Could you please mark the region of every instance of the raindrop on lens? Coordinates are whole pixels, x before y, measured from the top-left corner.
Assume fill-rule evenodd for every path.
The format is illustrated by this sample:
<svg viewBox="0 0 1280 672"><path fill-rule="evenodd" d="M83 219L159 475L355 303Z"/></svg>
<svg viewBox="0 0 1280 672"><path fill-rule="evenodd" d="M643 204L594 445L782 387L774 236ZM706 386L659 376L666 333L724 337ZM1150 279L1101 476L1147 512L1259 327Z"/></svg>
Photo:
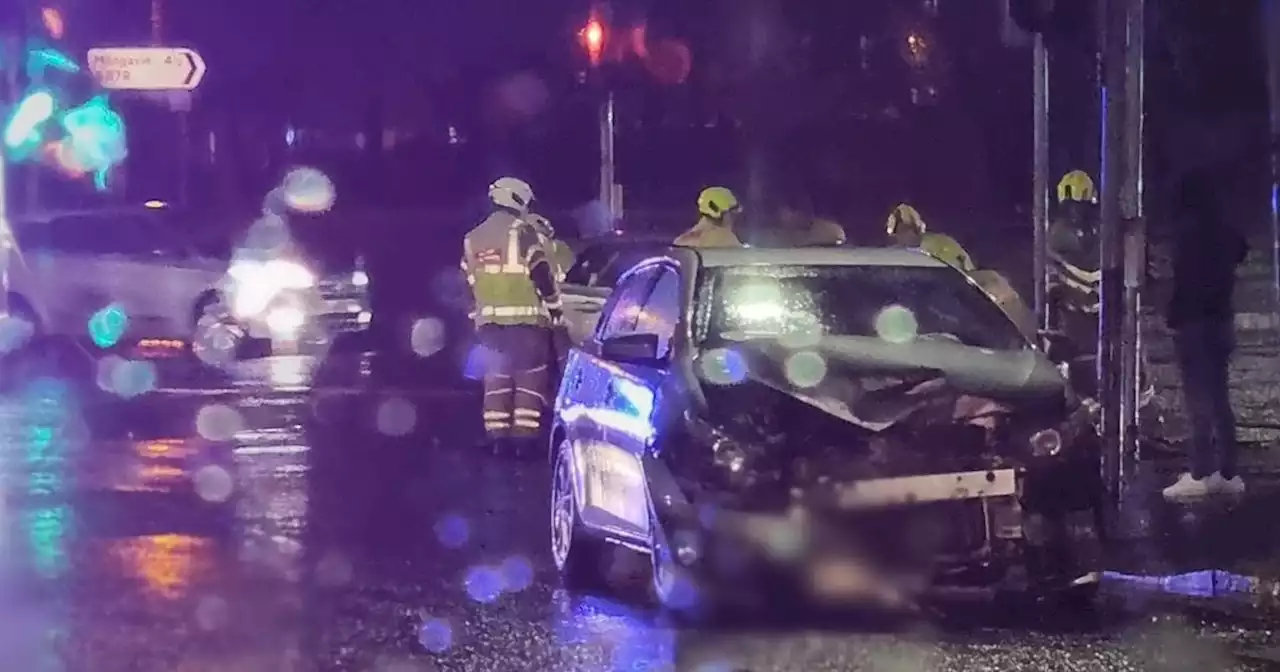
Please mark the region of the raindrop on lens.
<svg viewBox="0 0 1280 672"><path fill-rule="evenodd" d="M447 621L436 618L430 618L423 622L419 629L419 642L425 650L434 653L443 653L452 647L453 641L453 632L452 627Z"/></svg>
<svg viewBox="0 0 1280 672"><path fill-rule="evenodd" d="M486 566L480 566L469 569L465 578L464 583L467 593L473 600L483 603L491 603L501 595L504 585L504 579L501 573L495 568Z"/></svg>
<svg viewBox="0 0 1280 672"><path fill-rule="evenodd" d="M210 465L200 469L195 473L193 478L195 491L202 500L213 503L219 503L227 501L231 496L234 490L234 482L231 474L221 467Z"/></svg>
<svg viewBox="0 0 1280 672"><path fill-rule="evenodd" d="M388 436L397 437L403 437L413 432L416 422L416 409L412 403L402 398L394 397L383 400L377 409L376 424L378 431Z"/></svg>
<svg viewBox="0 0 1280 672"><path fill-rule="evenodd" d="M878 313L874 321L874 327L877 334L881 339L891 343L905 343L914 339L918 334L918 324L914 314L910 309L899 305L891 305L886 307Z"/></svg>
<svg viewBox="0 0 1280 672"><path fill-rule="evenodd" d="M238 411L228 406L220 404L215 404L202 407L196 416L196 430L203 438L213 441L228 441L234 438L243 428L243 421Z"/></svg>
<svg viewBox="0 0 1280 672"><path fill-rule="evenodd" d="M435 525L434 530L440 543L447 548L454 549L460 548L468 542L470 534L469 524L462 516L455 514L448 514L440 519Z"/></svg>
<svg viewBox="0 0 1280 672"><path fill-rule="evenodd" d="M445 325L441 320L434 318L424 318L415 321L411 331L411 346L416 355L423 357L428 357L440 351L445 345Z"/></svg>
<svg viewBox="0 0 1280 672"><path fill-rule="evenodd" d="M304 213L321 213L330 209L336 198L336 190L331 180L322 172L313 168L302 167L292 170L285 177L281 187L283 199L290 209Z"/></svg>
<svg viewBox="0 0 1280 672"><path fill-rule="evenodd" d="M824 358L816 352L808 351L803 351L790 355L786 360L784 366L784 372L787 379L793 384L799 387L807 388L817 386L825 377L827 368Z"/></svg>

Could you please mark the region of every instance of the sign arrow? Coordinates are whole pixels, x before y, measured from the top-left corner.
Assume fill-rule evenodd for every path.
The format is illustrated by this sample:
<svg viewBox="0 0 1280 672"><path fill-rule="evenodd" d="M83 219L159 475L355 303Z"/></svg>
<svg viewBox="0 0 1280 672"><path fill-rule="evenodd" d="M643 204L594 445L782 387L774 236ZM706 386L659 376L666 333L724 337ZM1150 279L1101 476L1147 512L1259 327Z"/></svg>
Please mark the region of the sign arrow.
<svg viewBox="0 0 1280 672"><path fill-rule="evenodd" d="M187 90L193 90L200 84L206 71L206 64L197 52L188 49L183 51L187 62L190 68L189 73L183 84L183 88Z"/></svg>

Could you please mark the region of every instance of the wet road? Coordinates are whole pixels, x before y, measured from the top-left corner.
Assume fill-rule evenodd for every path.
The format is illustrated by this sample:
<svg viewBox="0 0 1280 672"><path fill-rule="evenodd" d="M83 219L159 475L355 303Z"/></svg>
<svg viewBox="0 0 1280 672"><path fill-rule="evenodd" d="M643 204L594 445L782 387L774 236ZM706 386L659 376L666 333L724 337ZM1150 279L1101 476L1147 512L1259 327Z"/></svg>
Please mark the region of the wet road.
<svg viewBox="0 0 1280 672"><path fill-rule="evenodd" d="M204 671L270 672L322 670L400 672L468 669L480 672L636 670L883 670L1197 670L1272 669L1259 657L1272 640L1268 631L1115 600L1098 623L1037 623L1024 615L974 609L951 614L947 622L888 631L802 619L715 632L674 631L644 606L598 597L569 596L559 589L546 547L546 467L499 461L466 449L476 430L471 397L456 393L381 394L346 391L148 395L128 402L47 381L15 389L0 405L0 531L0 669L29 672Z"/></svg>

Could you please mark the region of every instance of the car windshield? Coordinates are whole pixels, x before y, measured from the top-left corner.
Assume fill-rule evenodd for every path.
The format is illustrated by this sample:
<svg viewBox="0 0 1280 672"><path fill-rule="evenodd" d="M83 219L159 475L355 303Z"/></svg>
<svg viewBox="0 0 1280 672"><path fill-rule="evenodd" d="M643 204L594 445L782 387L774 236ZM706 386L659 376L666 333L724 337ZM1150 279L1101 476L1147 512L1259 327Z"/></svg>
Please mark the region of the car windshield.
<svg viewBox="0 0 1280 672"><path fill-rule="evenodd" d="M1011 321L989 297L952 268L893 266L751 266L710 269L704 287L702 306L706 306L706 341L736 341L754 338L808 334L872 337L898 342L921 338L952 339L968 346L999 350L1022 350L1030 346Z"/></svg>

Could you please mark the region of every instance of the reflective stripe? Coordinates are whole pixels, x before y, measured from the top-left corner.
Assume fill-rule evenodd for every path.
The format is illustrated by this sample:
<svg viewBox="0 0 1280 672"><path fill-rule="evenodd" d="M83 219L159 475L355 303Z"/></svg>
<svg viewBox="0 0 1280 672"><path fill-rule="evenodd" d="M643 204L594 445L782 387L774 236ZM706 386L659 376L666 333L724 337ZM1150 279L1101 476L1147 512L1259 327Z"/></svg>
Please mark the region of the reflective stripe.
<svg viewBox="0 0 1280 672"><path fill-rule="evenodd" d="M520 253L519 240L520 228L523 223L517 220L518 224L513 224L508 230L508 249L501 271L509 273L528 273L528 269L525 263L525 260Z"/></svg>
<svg viewBox="0 0 1280 672"><path fill-rule="evenodd" d="M540 411L528 409L516 409L514 416L517 420L524 418L530 418L537 419L541 418L542 413Z"/></svg>
<svg viewBox="0 0 1280 672"><path fill-rule="evenodd" d="M545 405L546 401L545 396L541 392L517 387L515 391L518 394L524 394L535 398L544 403Z"/></svg>
<svg viewBox="0 0 1280 672"><path fill-rule="evenodd" d="M517 418L514 423L515 427L531 429L538 429L541 427L541 423L535 420L526 420Z"/></svg>
<svg viewBox="0 0 1280 672"><path fill-rule="evenodd" d="M508 420L512 415L512 413L504 411L485 411L483 414L483 419L488 420Z"/></svg>
<svg viewBox="0 0 1280 672"><path fill-rule="evenodd" d="M489 274L498 275L512 274L522 276L527 276L529 271L527 266L518 262L513 264L486 264L479 267L480 272Z"/></svg>
<svg viewBox="0 0 1280 672"><path fill-rule="evenodd" d="M479 313L481 316L504 317L537 316L544 315L546 311L536 307L510 306L483 306Z"/></svg>

